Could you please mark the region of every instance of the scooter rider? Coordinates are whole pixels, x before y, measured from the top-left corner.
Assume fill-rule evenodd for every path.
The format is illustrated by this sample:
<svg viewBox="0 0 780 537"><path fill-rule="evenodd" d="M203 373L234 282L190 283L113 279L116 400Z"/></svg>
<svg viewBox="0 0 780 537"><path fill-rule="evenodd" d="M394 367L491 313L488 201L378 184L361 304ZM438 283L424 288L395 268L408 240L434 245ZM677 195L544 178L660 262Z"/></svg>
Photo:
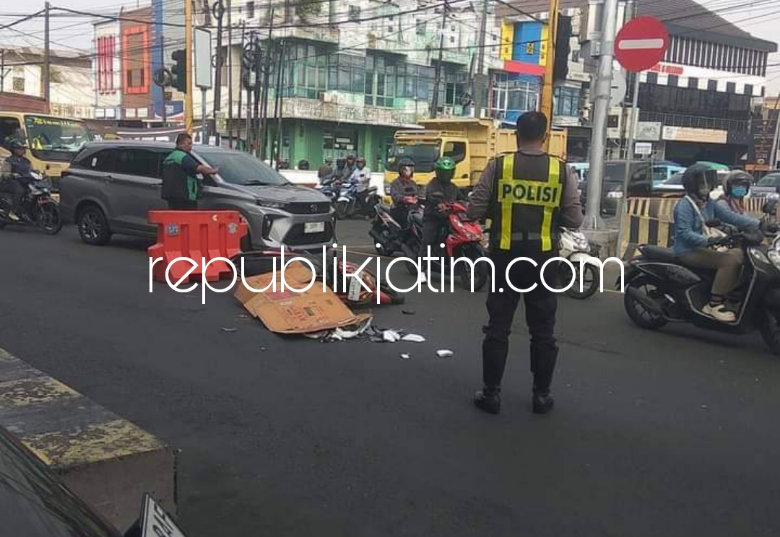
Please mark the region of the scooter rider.
<svg viewBox="0 0 780 537"><path fill-rule="evenodd" d="M410 157L402 157L398 163L398 177L391 183L389 193L393 203L392 216L401 226L406 227L408 216L408 208L404 202L404 198L411 196L417 197L417 185L414 179L414 171L415 167L414 162Z"/></svg>
<svg viewBox="0 0 780 537"><path fill-rule="evenodd" d="M760 221L737 213L721 204L710 199L710 193L716 183L717 172L705 165L695 164L685 171L682 180L686 196L676 203L674 210L675 238L673 251L682 264L695 268L717 269L712 287L710 302L702 308L702 313L722 322L736 322L736 314L726 309L725 303L726 295L736 287L744 258L743 251L736 247L723 252L710 249L722 239L707 234L706 222L717 220L734 226L743 231L756 230L760 227Z"/></svg>
<svg viewBox="0 0 780 537"><path fill-rule="evenodd" d="M724 193L718 201L722 208L727 209L741 215L745 215L744 199L749 192L754 180L753 176L746 172L737 170L730 173L727 178Z"/></svg>
<svg viewBox="0 0 780 537"><path fill-rule="evenodd" d="M18 221L22 202L33 170L31 161L24 156L27 148L26 144L21 139L12 139L9 144L12 154L4 161L0 175L0 191L7 192L12 194L11 209L7 217L13 221Z"/></svg>
<svg viewBox="0 0 780 537"><path fill-rule="evenodd" d="M371 173L370 169L366 167L366 161L364 157L359 157L355 160L356 165L349 182L357 184L357 199L361 207L365 208L366 202L366 195L370 185Z"/></svg>
<svg viewBox="0 0 780 537"><path fill-rule="evenodd" d="M355 157L353 154L349 154L346 158L346 161L340 175L340 180L344 183L348 183L353 173L356 168Z"/></svg>
<svg viewBox="0 0 780 537"><path fill-rule="evenodd" d="M428 245L432 253L436 251L438 240L442 230L447 225L448 217L444 211L446 207L445 203L466 199L458 187L452 183L456 165L453 159L449 157L440 157L435 164L435 177L427 184L425 192L425 204L423 220L423 235L420 256L428 255Z"/></svg>

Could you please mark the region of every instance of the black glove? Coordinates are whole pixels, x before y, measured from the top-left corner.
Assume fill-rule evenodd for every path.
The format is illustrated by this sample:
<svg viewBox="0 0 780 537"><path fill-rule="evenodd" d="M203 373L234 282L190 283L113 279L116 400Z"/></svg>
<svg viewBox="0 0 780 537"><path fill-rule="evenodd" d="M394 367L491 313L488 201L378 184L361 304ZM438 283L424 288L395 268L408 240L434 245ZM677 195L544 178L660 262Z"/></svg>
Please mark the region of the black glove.
<svg viewBox="0 0 780 537"><path fill-rule="evenodd" d="M708 237L707 242L708 247L714 246L718 246L723 244L727 238L725 237Z"/></svg>

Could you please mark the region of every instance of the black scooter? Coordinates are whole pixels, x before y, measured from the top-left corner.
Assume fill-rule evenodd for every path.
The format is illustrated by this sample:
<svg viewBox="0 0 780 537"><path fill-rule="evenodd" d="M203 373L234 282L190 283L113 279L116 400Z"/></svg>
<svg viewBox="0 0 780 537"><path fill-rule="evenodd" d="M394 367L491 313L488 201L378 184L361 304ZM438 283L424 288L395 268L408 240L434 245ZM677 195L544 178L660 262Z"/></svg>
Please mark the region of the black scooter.
<svg viewBox="0 0 780 537"><path fill-rule="evenodd" d="M639 248L641 255L627 264L624 303L627 314L637 326L647 329L658 329L670 322L690 323L700 328L739 335L758 330L774 355L780 355L780 235L774 238L771 247L763 246L764 232L735 232L733 228L728 228L720 244L729 247L739 247L743 249L745 257L740 283L728 299L737 315L736 322L721 322L703 313L702 308L708 304L715 271L683 266L670 249L646 245Z"/></svg>
<svg viewBox="0 0 780 537"><path fill-rule="evenodd" d="M52 198L48 184L38 172L32 172L31 176L21 178L27 189L21 203L18 222L9 217L12 205L12 195L7 192L0 192L0 230L8 225L32 227L39 228L44 234L55 235L61 230L63 225L58 205Z"/></svg>

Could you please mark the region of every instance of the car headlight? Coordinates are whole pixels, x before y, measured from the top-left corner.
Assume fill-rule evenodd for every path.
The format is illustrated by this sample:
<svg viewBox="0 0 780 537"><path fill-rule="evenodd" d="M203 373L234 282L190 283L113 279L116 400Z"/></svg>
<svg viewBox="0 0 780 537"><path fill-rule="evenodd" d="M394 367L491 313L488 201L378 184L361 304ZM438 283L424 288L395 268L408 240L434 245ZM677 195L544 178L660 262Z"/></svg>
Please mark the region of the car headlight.
<svg viewBox="0 0 780 537"><path fill-rule="evenodd" d="M286 208L284 203L268 201L264 200L257 200L256 203L259 206L269 208L278 209L282 209Z"/></svg>
<svg viewBox="0 0 780 537"><path fill-rule="evenodd" d="M620 199L623 197L623 193L620 191L611 191L606 194L607 199Z"/></svg>

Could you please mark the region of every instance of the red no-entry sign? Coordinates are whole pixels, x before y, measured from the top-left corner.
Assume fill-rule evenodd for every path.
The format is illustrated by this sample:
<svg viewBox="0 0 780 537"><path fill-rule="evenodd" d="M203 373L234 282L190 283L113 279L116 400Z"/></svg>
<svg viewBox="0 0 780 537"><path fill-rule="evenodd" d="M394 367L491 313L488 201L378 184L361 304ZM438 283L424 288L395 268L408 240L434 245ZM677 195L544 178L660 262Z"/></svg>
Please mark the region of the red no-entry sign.
<svg viewBox="0 0 780 537"><path fill-rule="evenodd" d="M624 25L616 37L614 49L615 59L628 71L637 72L652 68L662 59L669 44L669 36L664 26L658 19L648 16L642 16L634 19Z"/></svg>

